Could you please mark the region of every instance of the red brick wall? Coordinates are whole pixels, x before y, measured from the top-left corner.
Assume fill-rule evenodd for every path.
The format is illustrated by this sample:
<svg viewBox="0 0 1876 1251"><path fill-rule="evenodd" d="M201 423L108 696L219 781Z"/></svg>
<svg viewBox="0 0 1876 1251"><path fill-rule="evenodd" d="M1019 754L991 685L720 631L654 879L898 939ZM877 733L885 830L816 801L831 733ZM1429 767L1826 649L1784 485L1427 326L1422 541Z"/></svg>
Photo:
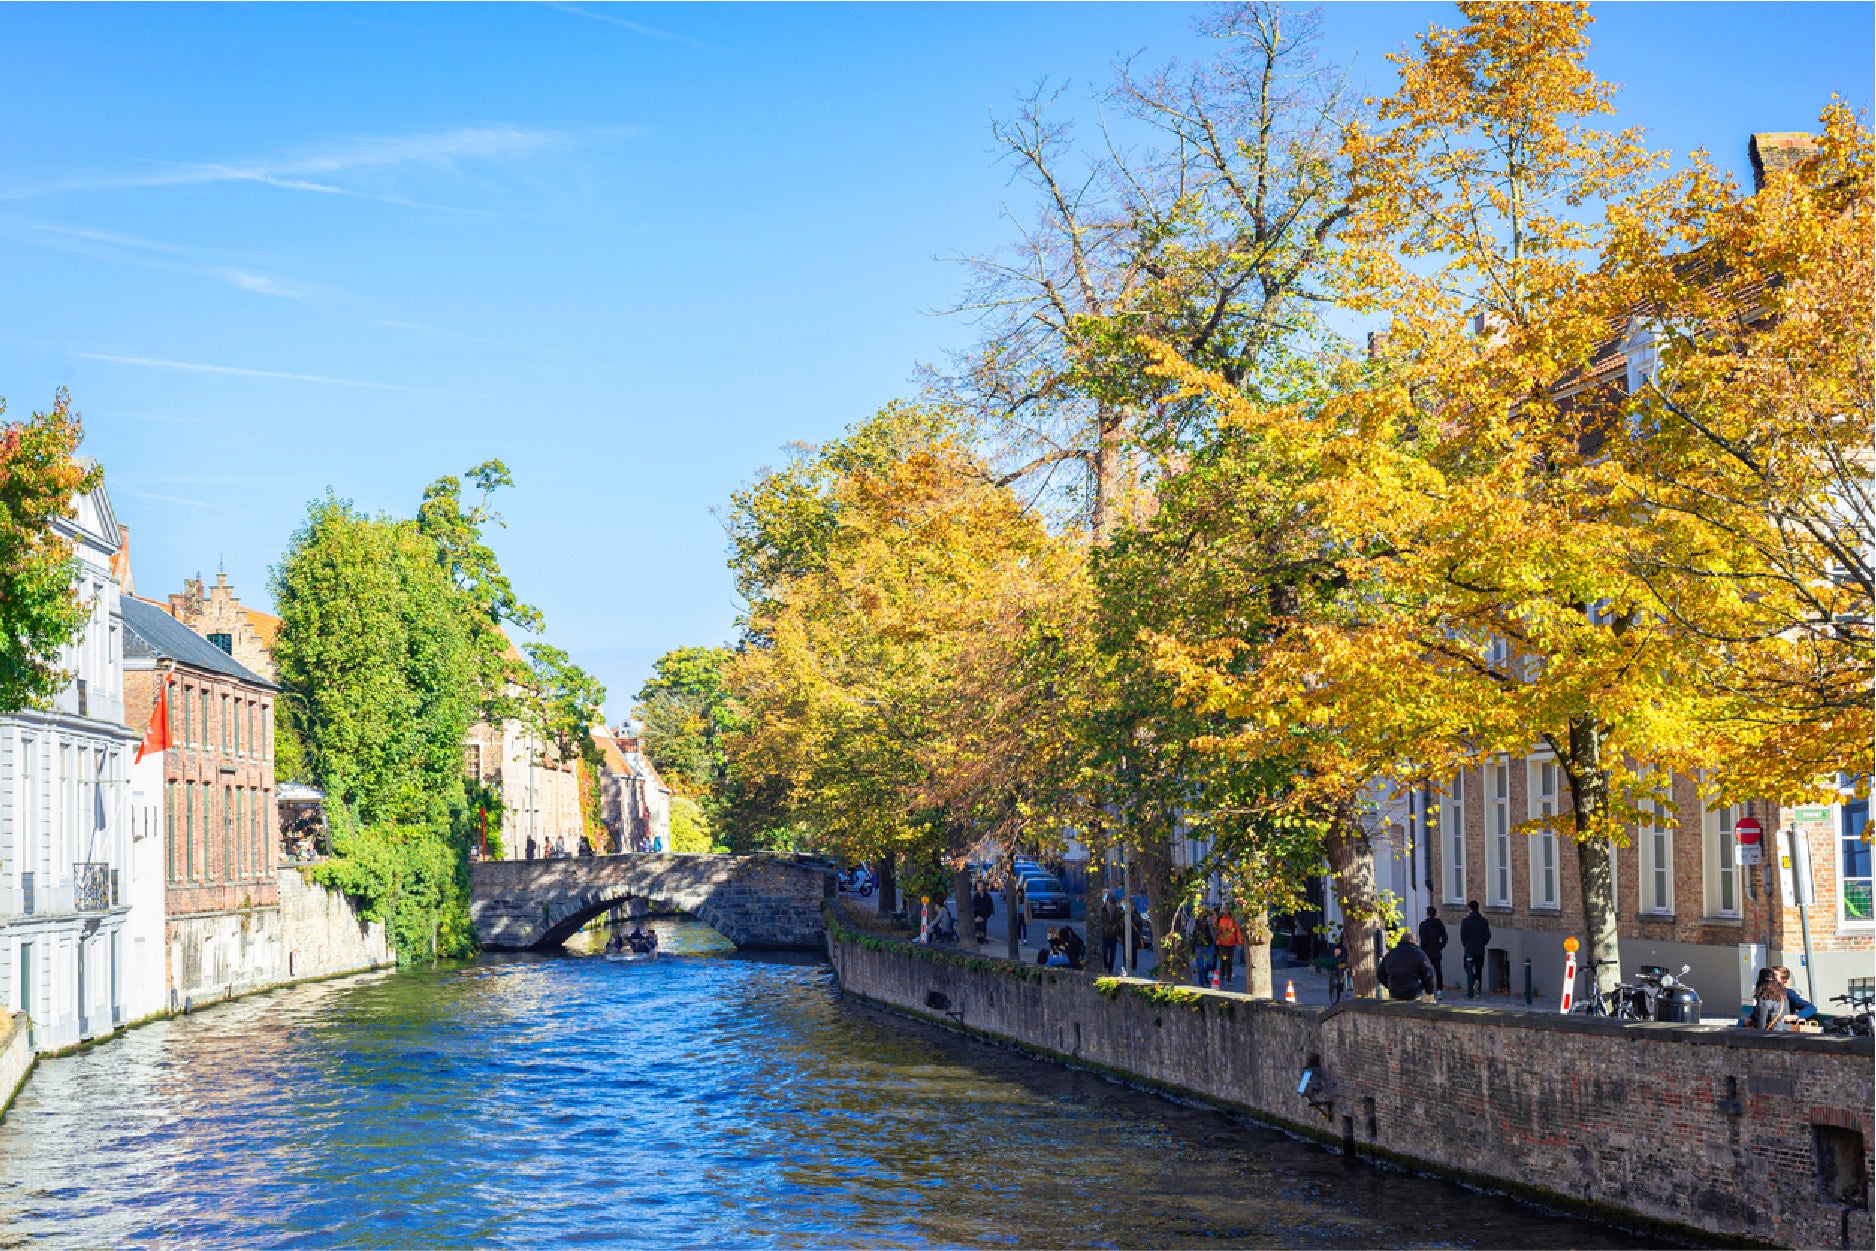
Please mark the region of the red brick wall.
<svg viewBox="0 0 1876 1251"><path fill-rule="evenodd" d="M165 754L164 792L166 909L170 916L277 904L276 866L280 842L274 799L271 723L273 692L267 688L178 664L171 675L169 706L171 747ZM126 717L131 725L146 725L155 702L160 674L134 670L126 674ZM202 695L208 698L208 718L204 726ZM240 720L238 752L235 721Z"/></svg>

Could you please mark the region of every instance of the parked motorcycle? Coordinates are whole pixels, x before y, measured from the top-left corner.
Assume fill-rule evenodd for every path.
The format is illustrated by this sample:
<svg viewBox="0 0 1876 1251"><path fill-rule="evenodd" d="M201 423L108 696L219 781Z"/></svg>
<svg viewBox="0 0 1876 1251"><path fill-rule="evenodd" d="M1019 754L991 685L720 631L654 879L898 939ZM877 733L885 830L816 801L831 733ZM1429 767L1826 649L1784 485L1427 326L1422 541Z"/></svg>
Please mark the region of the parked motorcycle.
<svg viewBox="0 0 1876 1251"><path fill-rule="evenodd" d="M1836 1036L1853 1037L1872 1037L1873 1015L1876 1011L1876 991L1866 990L1855 990L1848 994L1832 997L1831 1002L1845 1004L1849 1011L1836 1015L1823 1032Z"/></svg>

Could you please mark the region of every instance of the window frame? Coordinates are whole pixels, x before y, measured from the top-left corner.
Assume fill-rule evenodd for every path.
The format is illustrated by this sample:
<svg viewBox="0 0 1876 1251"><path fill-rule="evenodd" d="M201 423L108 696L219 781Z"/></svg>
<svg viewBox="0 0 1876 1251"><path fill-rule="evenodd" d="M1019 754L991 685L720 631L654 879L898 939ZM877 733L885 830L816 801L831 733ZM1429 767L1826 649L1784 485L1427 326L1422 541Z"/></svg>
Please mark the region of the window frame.
<svg viewBox="0 0 1876 1251"><path fill-rule="evenodd" d="M1488 766L1491 780L1487 789L1486 810L1487 898L1490 906L1510 908L1515 894L1515 879L1510 860L1510 767L1508 759L1501 757Z"/></svg>
<svg viewBox="0 0 1876 1251"><path fill-rule="evenodd" d="M1528 835L1530 906L1533 911L1555 912L1561 909L1561 843L1554 828L1537 826ZM1527 816L1533 821L1556 817L1560 810L1560 771L1554 756L1544 753L1527 758ZM1539 894L1546 886L1548 895Z"/></svg>
<svg viewBox="0 0 1876 1251"><path fill-rule="evenodd" d="M1465 815L1465 769L1459 769L1448 787L1442 791L1440 800L1441 840L1447 862L1444 876L1446 888L1445 903L1462 905L1466 900L1467 871Z"/></svg>
<svg viewBox="0 0 1876 1251"><path fill-rule="evenodd" d="M1716 809L1706 809L1703 813L1703 915L1709 919L1729 921L1743 920L1741 873L1734 827L1740 815L1744 815L1744 805L1726 805ZM1732 899L1732 908L1725 907L1724 886L1728 884L1729 868ZM1721 863L1730 859L1731 866Z"/></svg>
<svg viewBox="0 0 1876 1251"><path fill-rule="evenodd" d="M1837 900L1838 924L1841 929L1863 930L1876 927L1876 848L1872 848L1869 798L1857 799L1853 795L1844 797L1836 807L1832 824L1832 838L1834 849L1834 868L1838 883ZM1850 917L1848 909L1849 885L1853 881L1870 883L1872 888L1871 908L1863 917ZM1860 839L1865 849L1866 866L1872 871L1852 877L1849 873L1846 856L1853 839ZM1864 820L1861 832L1853 836L1847 831L1852 811L1861 808Z"/></svg>

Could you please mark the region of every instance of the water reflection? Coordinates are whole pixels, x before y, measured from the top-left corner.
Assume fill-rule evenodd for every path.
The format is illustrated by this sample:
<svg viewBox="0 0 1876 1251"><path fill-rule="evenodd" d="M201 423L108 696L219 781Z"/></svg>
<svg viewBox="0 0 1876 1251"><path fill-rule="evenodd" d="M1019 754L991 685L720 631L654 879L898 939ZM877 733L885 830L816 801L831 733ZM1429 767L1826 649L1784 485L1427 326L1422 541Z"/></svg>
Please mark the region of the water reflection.
<svg viewBox="0 0 1876 1251"><path fill-rule="evenodd" d="M1430 1180L1346 1165L1315 1146L843 1003L819 962L741 957L701 925L659 922L665 957L635 964L597 956L490 958L467 966L295 988L138 1030L102 1048L43 1063L0 1131L0 1245L172 1242L286 1246L536 1245L571 1241L638 1245L1621 1246L1638 1240Z"/></svg>

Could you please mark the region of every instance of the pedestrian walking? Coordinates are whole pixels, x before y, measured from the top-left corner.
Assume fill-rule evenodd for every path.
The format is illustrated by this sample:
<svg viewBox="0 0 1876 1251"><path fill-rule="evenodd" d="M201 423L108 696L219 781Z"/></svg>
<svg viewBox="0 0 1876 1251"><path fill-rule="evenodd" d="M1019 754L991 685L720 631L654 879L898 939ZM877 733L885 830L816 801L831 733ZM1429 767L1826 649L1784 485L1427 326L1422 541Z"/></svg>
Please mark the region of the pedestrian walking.
<svg viewBox="0 0 1876 1251"><path fill-rule="evenodd" d="M981 944L986 940L988 919L994 914L994 900L980 879L973 895L972 904L976 941Z"/></svg>
<svg viewBox="0 0 1876 1251"><path fill-rule="evenodd" d="M1411 932L1403 930L1397 945L1382 959L1381 976L1390 998L1398 1000L1415 1000L1436 994L1435 973L1432 963L1420 948Z"/></svg>
<svg viewBox="0 0 1876 1251"><path fill-rule="evenodd" d="M531 834L526 841L525 851L526 853L526 859L531 860L535 859L537 855L537 841Z"/></svg>
<svg viewBox="0 0 1876 1251"><path fill-rule="evenodd" d="M1480 912L1478 901L1468 901L1468 914L1460 924L1460 940L1464 955L1467 988L1466 997L1471 1000L1481 994L1487 946L1491 938L1491 929L1489 923Z"/></svg>
<svg viewBox="0 0 1876 1251"><path fill-rule="evenodd" d="M1103 970L1111 974L1116 968L1118 950L1123 934L1124 927L1121 913L1110 893L1104 893L1099 911L1099 930L1102 947Z"/></svg>
<svg viewBox="0 0 1876 1251"><path fill-rule="evenodd" d="M1444 990L1443 975L1443 953L1449 941L1447 928L1439 917L1437 906L1428 905L1426 919L1421 922L1419 929L1419 945L1434 969L1436 985L1436 995Z"/></svg>
<svg viewBox="0 0 1876 1251"><path fill-rule="evenodd" d="M1203 905L1195 907L1189 928L1189 935L1193 956L1194 975L1198 985L1205 985L1216 963L1216 953L1210 913Z"/></svg>
<svg viewBox="0 0 1876 1251"><path fill-rule="evenodd" d="M1228 910L1221 909L1212 927L1213 942L1216 950L1221 986L1229 988L1233 975L1233 960L1241 940L1241 933L1237 923Z"/></svg>

